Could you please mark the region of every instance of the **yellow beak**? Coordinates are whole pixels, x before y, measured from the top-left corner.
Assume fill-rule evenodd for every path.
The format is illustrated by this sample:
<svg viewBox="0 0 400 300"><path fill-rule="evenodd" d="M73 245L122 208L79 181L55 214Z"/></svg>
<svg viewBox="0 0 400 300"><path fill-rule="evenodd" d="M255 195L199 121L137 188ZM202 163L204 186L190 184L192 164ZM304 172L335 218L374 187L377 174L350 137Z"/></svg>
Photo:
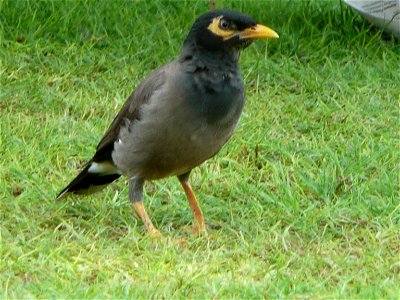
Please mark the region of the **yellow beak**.
<svg viewBox="0 0 400 300"><path fill-rule="evenodd" d="M275 38L279 38L279 35L273 30L266 26L259 24L258 24L254 26L246 29L239 33L239 38L242 39L263 39L270 38L268 39Z"/></svg>

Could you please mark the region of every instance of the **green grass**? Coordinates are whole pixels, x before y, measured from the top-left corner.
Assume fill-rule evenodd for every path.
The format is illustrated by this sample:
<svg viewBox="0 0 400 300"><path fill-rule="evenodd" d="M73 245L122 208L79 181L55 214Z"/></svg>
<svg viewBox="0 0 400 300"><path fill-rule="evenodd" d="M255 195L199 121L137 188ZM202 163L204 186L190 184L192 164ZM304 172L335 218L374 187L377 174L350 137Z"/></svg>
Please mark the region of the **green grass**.
<svg viewBox="0 0 400 300"><path fill-rule="evenodd" d="M30 2L0 0L0 194L1 200L0 297L5 298L263 298L399 298L400 293L399 119L400 48L398 42L374 28L338 1L219 1L218 6L244 11L276 30L281 39L268 42L258 41L242 54L241 63L248 99L243 116L234 136L218 155L195 170L191 178L207 220L209 238L194 238L189 233L192 217L183 192L175 177L147 184L145 200L150 216L165 236L165 241L156 243L146 237L143 224L137 220L128 201L126 180L122 180L98 194L56 203L54 197L77 173L80 166L91 157L98 141L126 98L142 79L155 68L177 56L182 41L195 17L207 10L207 2L109 1ZM187 239L181 246L174 243L178 237Z"/></svg>

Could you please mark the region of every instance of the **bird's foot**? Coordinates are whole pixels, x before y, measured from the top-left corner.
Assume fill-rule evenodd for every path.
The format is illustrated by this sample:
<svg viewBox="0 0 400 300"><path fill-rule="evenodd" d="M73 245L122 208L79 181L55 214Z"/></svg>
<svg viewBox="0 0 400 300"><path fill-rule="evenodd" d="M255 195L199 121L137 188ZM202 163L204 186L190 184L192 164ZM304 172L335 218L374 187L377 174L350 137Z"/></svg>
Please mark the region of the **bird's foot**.
<svg viewBox="0 0 400 300"><path fill-rule="evenodd" d="M173 245L178 247L181 248L186 246L187 242L187 238L183 237L179 237L177 238L173 238L172 241Z"/></svg>
<svg viewBox="0 0 400 300"><path fill-rule="evenodd" d="M207 232L205 224L195 224L192 229L192 233L193 235L198 236L207 237Z"/></svg>
<svg viewBox="0 0 400 300"><path fill-rule="evenodd" d="M147 234L153 239L161 239L163 236L159 230L153 227L153 228L148 229L148 230Z"/></svg>

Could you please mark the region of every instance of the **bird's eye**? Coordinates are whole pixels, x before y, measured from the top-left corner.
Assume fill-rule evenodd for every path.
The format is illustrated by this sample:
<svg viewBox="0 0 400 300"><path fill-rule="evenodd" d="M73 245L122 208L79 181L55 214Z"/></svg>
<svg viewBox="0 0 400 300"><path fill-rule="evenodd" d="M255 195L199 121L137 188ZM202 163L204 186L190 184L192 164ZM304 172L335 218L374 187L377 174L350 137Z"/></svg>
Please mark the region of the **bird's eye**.
<svg viewBox="0 0 400 300"><path fill-rule="evenodd" d="M226 30L230 28L230 24L227 20L223 19L221 19L220 22L219 27L222 29Z"/></svg>

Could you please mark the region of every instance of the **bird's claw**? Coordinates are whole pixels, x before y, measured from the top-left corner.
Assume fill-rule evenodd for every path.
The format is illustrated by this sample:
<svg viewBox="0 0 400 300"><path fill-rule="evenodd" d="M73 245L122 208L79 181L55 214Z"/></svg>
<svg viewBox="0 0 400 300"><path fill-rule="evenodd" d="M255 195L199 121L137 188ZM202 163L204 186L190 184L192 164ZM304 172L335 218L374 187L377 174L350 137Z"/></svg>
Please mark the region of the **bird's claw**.
<svg viewBox="0 0 400 300"><path fill-rule="evenodd" d="M204 224L203 225L197 224L193 226L192 231L193 235L198 236L206 237L208 236L206 228Z"/></svg>
<svg viewBox="0 0 400 300"><path fill-rule="evenodd" d="M148 230L148 235L153 239L159 239L163 237L163 236L159 230L155 228L151 228L153 229Z"/></svg>

